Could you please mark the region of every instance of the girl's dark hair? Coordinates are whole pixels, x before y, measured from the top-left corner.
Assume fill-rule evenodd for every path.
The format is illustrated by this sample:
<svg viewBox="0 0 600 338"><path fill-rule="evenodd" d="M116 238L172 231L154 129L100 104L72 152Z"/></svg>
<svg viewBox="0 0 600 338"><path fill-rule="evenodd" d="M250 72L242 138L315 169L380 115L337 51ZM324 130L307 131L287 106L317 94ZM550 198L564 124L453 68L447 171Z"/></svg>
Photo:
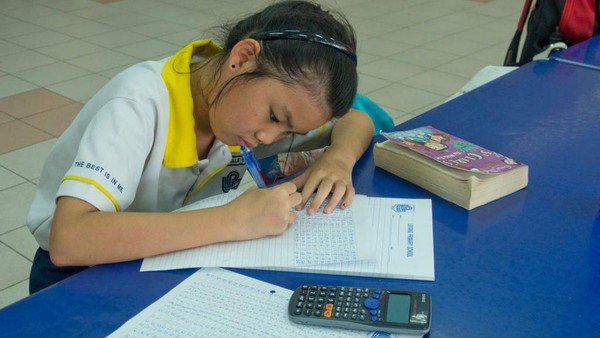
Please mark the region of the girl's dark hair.
<svg viewBox="0 0 600 338"><path fill-rule="evenodd" d="M345 53L331 46L311 41L283 39L272 39L270 40L261 40L261 52L257 60L257 67L254 71L237 76L232 79L237 81L243 78L249 80L264 77L270 77L286 83L303 85L318 102L324 97L334 117L340 117L348 111L356 93L358 77L355 62ZM297 30L310 34L319 34L336 40L352 53L356 53L356 40L354 32L347 19L340 13L333 13L322 9L320 5L306 1L284 1L269 6L257 13L244 18L236 24L223 27L225 38L223 42L223 51L216 57L221 68L235 45L241 40L267 32L291 30ZM230 81L221 88L220 92L232 82Z"/></svg>

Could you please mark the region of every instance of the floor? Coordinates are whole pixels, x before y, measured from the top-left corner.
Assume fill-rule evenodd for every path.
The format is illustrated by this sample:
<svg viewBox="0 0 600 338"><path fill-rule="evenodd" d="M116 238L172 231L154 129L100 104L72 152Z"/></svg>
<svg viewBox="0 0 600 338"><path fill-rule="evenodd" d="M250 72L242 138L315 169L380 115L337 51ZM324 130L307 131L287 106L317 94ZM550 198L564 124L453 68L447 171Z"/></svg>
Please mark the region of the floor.
<svg viewBox="0 0 600 338"><path fill-rule="evenodd" d="M193 39L206 36L205 29L257 9L272 1L261 0L0 0L0 308L27 296L29 270L37 244L25 225L25 217L34 194L43 163L52 146L86 101L113 76L130 65L143 60L163 58ZM516 26L523 2L511 0L329 0L320 2L344 12L356 29L359 43L359 91L367 94L386 109L398 124L438 105L464 85L478 70L487 65L500 65Z"/></svg>

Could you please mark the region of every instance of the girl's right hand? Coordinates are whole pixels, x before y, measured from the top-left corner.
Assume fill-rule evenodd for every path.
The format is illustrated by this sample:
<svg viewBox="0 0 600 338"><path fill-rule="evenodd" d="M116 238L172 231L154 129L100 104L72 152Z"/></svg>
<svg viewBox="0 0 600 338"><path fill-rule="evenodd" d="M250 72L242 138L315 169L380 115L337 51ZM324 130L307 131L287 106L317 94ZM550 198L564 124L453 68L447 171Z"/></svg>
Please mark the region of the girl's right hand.
<svg viewBox="0 0 600 338"><path fill-rule="evenodd" d="M302 201L302 195L296 191L296 185L290 182L287 182L280 185L266 189L250 189L245 192L234 200L224 206L228 221L228 229L233 240L246 240L282 234L287 229L289 224L293 223L296 219L296 213L292 209Z"/></svg>

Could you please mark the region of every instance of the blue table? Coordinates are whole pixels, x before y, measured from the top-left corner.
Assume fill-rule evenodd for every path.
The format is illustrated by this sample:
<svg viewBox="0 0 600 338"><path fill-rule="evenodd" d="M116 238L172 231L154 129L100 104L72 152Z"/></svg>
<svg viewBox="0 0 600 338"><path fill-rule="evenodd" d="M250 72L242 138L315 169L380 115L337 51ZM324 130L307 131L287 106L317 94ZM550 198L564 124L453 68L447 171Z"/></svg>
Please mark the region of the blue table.
<svg viewBox="0 0 600 338"><path fill-rule="evenodd" d="M373 286L425 291L431 294L433 302L433 319L430 337L600 337L600 150L600 82L596 71L552 61L535 62L400 125L397 130L430 125L522 161L530 166L529 186L523 190L469 212L373 166L371 150L362 158L355 170L354 176L357 192L377 196L431 198L433 206L436 282L349 277L235 269L235 271L291 289L303 283L316 283ZM46 336L103 336L111 332L191 274L193 270L139 273L139 261L118 264L96 266L35 295L22 300L0 311L0 326L4 337Z"/></svg>
<svg viewBox="0 0 600 338"><path fill-rule="evenodd" d="M554 54L551 58L557 61L593 69L600 70L600 36L595 36L585 41Z"/></svg>

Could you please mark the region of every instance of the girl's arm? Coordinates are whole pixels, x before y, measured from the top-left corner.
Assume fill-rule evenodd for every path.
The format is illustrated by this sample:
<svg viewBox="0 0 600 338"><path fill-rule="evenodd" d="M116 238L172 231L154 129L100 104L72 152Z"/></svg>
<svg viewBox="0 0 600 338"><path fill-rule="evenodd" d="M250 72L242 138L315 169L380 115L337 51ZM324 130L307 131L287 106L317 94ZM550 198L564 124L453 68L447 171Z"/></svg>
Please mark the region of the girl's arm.
<svg viewBox="0 0 600 338"><path fill-rule="evenodd" d="M58 199L51 230L50 243L50 256L53 263L58 266L89 265L126 261L220 242L244 240L282 234L296 218L296 213L289 211L301 201L301 195L296 192L296 186L291 183L286 183L270 189L251 189L224 206L192 211L168 213L116 212L101 212L88 202L72 197L62 197Z"/></svg>
<svg viewBox="0 0 600 338"><path fill-rule="evenodd" d="M331 198L325 207L324 212L331 213L341 200L340 208L345 208L351 204L355 194L352 182L352 170L355 164L369 146L372 138L374 127L372 122L368 115L357 110L352 109L336 122L333 128L331 138L331 144L319 159L314 163L300 176L292 181L302 188L302 202L300 206L304 205L311 195L316 192L312 203L308 208L308 214L314 214L326 198L331 194Z"/></svg>

